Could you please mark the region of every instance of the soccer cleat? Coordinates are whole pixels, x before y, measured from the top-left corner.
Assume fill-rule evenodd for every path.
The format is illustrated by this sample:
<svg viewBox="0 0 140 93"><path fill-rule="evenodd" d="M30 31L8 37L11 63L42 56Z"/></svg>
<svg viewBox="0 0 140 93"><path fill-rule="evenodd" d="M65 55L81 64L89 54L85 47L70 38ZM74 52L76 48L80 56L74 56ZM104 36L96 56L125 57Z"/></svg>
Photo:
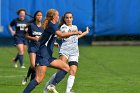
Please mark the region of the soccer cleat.
<svg viewBox="0 0 140 93"><path fill-rule="evenodd" d="M53 93L58 93L56 90L54 85L48 85L48 88L47 86L48 91L52 92Z"/></svg>
<svg viewBox="0 0 140 93"><path fill-rule="evenodd" d="M20 68L25 68L25 66L21 66Z"/></svg>
<svg viewBox="0 0 140 93"><path fill-rule="evenodd" d="M14 62L14 67L17 68L19 66L15 63Z"/></svg>
<svg viewBox="0 0 140 93"><path fill-rule="evenodd" d="M25 85L27 82L28 78L26 76L22 81L22 85Z"/></svg>

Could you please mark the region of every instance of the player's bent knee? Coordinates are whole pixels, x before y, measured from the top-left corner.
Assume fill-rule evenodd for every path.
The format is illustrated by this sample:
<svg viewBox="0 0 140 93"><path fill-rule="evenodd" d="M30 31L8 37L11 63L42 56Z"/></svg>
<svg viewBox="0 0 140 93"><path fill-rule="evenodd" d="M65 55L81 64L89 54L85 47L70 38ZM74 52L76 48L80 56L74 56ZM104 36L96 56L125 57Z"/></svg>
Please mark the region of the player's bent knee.
<svg viewBox="0 0 140 93"><path fill-rule="evenodd" d="M38 77L35 78L39 85L43 80L43 79Z"/></svg>
<svg viewBox="0 0 140 93"><path fill-rule="evenodd" d="M76 70L70 70L70 75L75 76L76 74Z"/></svg>
<svg viewBox="0 0 140 93"><path fill-rule="evenodd" d="M35 78L39 85L43 80L44 78L44 75L38 74L37 76L37 73Z"/></svg>
<svg viewBox="0 0 140 93"><path fill-rule="evenodd" d="M65 71L69 72L70 68L68 65L64 68L65 70Z"/></svg>
<svg viewBox="0 0 140 93"><path fill-rule="evenodd" d="M69 72L70 68L67 64L61 69L64 70L67 72Z"/></svg>

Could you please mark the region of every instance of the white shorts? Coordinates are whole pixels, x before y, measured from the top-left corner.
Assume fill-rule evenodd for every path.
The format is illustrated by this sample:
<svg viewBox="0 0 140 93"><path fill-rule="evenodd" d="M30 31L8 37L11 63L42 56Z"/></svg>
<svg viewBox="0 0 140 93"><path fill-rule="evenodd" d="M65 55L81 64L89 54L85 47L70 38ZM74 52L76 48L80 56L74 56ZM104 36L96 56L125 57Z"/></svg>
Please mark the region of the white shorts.
<svg viewBox="0 0 140 93"><path fill-rule="evenodd" d="M68 59L68 62L74 61L78 63L78 60L79 56L72 55L60 54L62 53L59 54L60 56L63 55Z"/></svg>

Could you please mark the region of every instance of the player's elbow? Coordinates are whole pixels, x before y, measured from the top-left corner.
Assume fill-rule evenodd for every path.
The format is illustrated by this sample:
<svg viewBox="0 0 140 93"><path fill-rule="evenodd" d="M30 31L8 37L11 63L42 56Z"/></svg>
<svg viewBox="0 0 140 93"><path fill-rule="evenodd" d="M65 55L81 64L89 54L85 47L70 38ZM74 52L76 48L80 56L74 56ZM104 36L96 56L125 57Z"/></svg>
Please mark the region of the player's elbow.
<svg viewBox="0 0 140 93"><path fill-rule="evenodd" d="M9 25L9 27L8 25L9 31L12 27Z"/></svg>

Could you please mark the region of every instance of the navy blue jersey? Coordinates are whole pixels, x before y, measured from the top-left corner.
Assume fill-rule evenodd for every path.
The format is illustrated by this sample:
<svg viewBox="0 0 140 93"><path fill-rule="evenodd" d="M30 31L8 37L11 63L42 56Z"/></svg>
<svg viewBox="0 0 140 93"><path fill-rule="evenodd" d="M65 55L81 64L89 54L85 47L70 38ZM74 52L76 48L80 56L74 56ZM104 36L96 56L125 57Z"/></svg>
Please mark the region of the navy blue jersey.
<svg viewBox="0 0 140 93"><path fill-rule="evenodd" d="M36 36L41 36L41 35L44 31L43 27L38 27L34 21L33 23L31 23L28 27L28 32L29 36L35 37ZM35 43L35 41L29 40L29 42L34 43Z"/></svg>
<svg viewBox="0 0 140 93"><path fill-rule="evenodd" d="M34 22L30 24L28 28L28 32L29 36L41 36L41 35L44 31L43 27L38 27L35 22Z"/></svg>
<svg viewBox="0 0 140 93"><path fill-rule="evenodd" d="M25 19L23 20L19 20L21 19L18 18L14 19L12 22L11 20L10 26L15 26L16 32L16 36L23 37L24 37L26 32L25 33L25 29L27 26L29 21Z"/></svg>
<svg viewBox="0 0 140 93"><path fill-rule="evenodd" d="M35 37L36 35L37 37L41 36L41 35L44 31L43 27L38 27L34 21L33 23L31 23L28 27L28 32L29 36ZM35 52L33 53L37 52L38 48L39 50L39 44L40 46L39 42L33 41L34 40L29 40L28 49L29 54L31 52Z"/></svg>
<svg viewBox="0 0 140 93"><path fill-rule="evenodd" d="M49 56L47 57L52 57L53 50L55 39L56 41L55 33L58 29L59 30L57 22L56 24L53 24L51 21L50 23L49 21L48 26L43 33L42 36L41 40L39 41L40 43L40 50L41 48L40 52L43 57ZM46 49L41 49L44 48ZM46 54L45 52L46 50Z"/></svg>

